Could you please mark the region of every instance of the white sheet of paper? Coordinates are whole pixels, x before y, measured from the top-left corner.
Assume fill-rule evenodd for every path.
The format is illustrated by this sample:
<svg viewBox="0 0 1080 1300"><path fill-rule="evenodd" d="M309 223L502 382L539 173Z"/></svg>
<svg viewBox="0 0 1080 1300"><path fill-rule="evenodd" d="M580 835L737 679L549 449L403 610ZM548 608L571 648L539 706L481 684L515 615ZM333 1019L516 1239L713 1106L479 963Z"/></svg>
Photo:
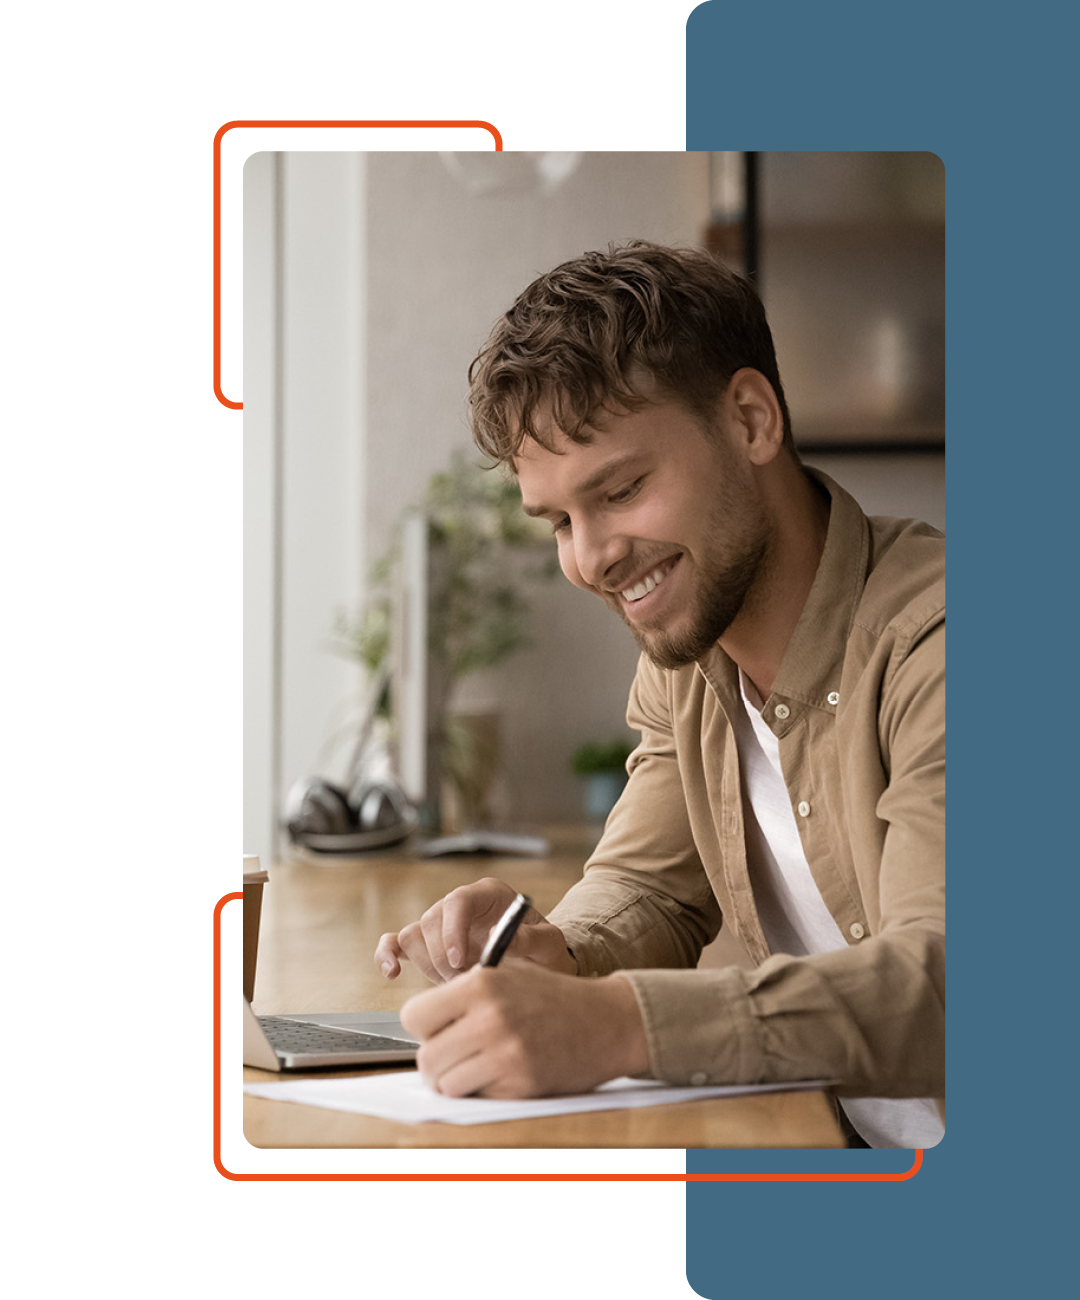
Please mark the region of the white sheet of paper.
<svg viewBox="0 0 1080 1300"><path fill-rule="evenodd" d="M301 1079L243 1084L245 1093L269 1099L369 1115L405 1123L441 1122L468 1125L582 1112L650 1106L737 1095L815 1089L826 1086L821 1080L782 1084L688 1087L672 1087L656 1081L617 1078L586 1094L523 1100L491 1100L480 1098L447 1098L430 1089L415 1070L360 1077Z"/></svg>

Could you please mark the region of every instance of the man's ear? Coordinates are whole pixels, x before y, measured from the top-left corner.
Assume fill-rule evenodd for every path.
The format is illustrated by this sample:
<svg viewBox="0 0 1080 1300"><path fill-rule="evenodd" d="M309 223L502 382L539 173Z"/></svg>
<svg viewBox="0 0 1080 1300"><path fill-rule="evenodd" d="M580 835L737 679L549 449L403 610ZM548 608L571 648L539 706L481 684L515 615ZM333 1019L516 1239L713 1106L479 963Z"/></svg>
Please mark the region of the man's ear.
<svg viewBox="0 0 1080 1300"><path fill-rule="evenodd" d="M723 398L728 422L736 442L752 465L765 465L774 459L783 445L783 418L778 399L772 386L763 374L753 368L744 368L735 372L725 390Z"/></svg>

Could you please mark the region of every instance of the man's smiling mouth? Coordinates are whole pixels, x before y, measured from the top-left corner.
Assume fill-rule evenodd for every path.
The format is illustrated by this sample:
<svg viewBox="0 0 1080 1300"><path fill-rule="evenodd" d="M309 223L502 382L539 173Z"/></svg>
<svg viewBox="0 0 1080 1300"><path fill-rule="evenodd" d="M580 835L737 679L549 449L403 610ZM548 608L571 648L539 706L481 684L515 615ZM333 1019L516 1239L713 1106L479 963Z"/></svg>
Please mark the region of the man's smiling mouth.
<svg viewBox="0 0 1080 1300"><path fill-rule="evenodd" d="M659 565L632 586L622 589L618 594L628 603L633 603L642 599L657 587L671 571L679 556L675 556Z"/></svg>

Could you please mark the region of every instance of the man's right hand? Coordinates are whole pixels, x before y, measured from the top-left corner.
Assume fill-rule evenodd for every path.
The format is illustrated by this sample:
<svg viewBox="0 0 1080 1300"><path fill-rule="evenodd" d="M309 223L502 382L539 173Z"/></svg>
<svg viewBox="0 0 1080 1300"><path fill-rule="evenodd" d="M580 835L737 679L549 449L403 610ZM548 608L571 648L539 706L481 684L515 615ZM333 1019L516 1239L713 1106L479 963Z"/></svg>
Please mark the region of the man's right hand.
<svg viewBox="0 0 1080 1300"><path fill-rule="evenodd" d="M446 981L477 963L491 930L518 892L502 881L486 878L455 890L398 933L383 934L374 954L375 963L390 980L400 975L402 960L411 960L434 984ZM520 926L507 952L557 972L576 974L576 962L568 950L562 932L532 907Z"/></svg>

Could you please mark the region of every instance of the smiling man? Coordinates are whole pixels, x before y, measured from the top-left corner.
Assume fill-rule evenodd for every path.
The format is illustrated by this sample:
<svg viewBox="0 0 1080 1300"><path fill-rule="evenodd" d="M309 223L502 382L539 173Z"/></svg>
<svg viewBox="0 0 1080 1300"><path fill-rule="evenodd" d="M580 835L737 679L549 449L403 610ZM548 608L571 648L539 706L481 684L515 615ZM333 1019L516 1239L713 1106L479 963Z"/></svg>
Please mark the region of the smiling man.
<svg viewBox="0 0 1080 1300"><path fill-rule="evenodd" d="M916 522L867 518L842 488L799 464L764 310L751 287L708 255L637 242L562 265L530 286L500 322L470 371L474 433L480 448L517 474L527 513L550 520L565 577L604 600L629 626L643 651L626 716L642 737L628 764L630 779L580 880L547 919L532 912L497 970L475 967L485 937L515 891L491 879L454 891L417 921L381 939L374 959L391 979L409 958L440 986L406 1003L402 1020L422 1042L417 1064L435 1088L452 1095L513 1096L584 1090L617 1075L646 1073L676 1083L833 1080L854 1144L928 1147L941 1137L944 1090L944 538ZM731 927L757 968L695 969L723 922Z"/></svg>

